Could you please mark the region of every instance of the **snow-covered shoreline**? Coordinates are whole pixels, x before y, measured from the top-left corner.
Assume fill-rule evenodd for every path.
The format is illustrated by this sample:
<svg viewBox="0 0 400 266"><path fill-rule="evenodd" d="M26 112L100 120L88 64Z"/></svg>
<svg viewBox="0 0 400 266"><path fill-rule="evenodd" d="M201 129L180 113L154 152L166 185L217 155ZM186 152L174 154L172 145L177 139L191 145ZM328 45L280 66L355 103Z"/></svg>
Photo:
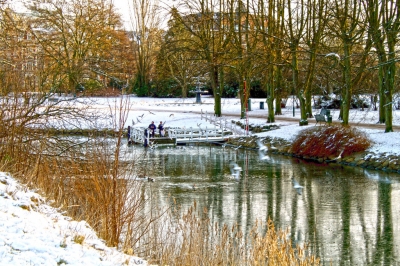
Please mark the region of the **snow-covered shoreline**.
<svg viewBox="0 0 400 266"><path fill-rule="evenodd" d="M120 110L129 109L125 125L125 129L129 126L146 128L153 121L157 126L161 120L165 127L184 127L188 128L201 126L202 128L209 127L214 127L214 125L204 119L205 115L213 116L214 112L214 99L209 96L202 96L201 100L201 104L196 103L196 98L165 98L137 97L133 95L125 95L118 97L100 97L78 98L74 106L89 107L88 111L98 115L100 119L95 122L96 129L112 128L117 124L112 121L119 121L117 117L113 117L119 115L113 110L119 110L120 105L124 105ZM267 119L268 111L265 109L261 109L261 102L265 103L265 99L259 98L251 98L251 111L248 112L248 120L249 124L258 125L277 125L279 129L261 133L253 134L262 137L277 137L288 140L292 140L300 131L306 128L315 126L315 121L311 118L308 126L299 126L300 116L299 109L295 108L293 112L292 98L289 98L286 103L286 107L282 109L282 115L275 115L276 122L271 124L267 124ZM395 132L385 133L383 127L376 128L379 115L378 111L368 108L362 109L350 109L349 122L356 127L367 134L373 144L369 150L374 153L388 153L397 155L400 154L400 149L396 147L400 144L400 132L396 131ZM233 121L240 121L240 99L232 98L223 98L221 102L222 115L230 124ZM397 131L400 126L400 110L393 110L393 125ZM334 122L338 123L339 110L330 110ZM82 121L81 129L91 128L91 125L86 125ZM53 121L55 128L59 128L57 121ZM318 113L321 110L315 109L314 114Z"/></svg>
<svg viewBox="0 0 400 266"><path fill-rule="evenodd" d="M195 98L179 99L181 98L146 98L130 97L130 101L131 107L127 121L127 125L138 127L146 127L153 121L158 125L159 121L163 121L166 127L196 127L200 125L203 127L213 127L214 125L202 118L201 113L211 115L214 113L214 99L209 97L202 97L202 104L195 104ZM372 145L367 152L400 155L400 132L393 132L385 133L383 128L368 128L362 125L375 125L378 120L378 112L371 109L358 110L353 108L350 112L350 120L356 127L367 135L372 142ZM290 141L302 130L309 127L314 127L316 123L311 120L308 126L299 126L299 122L300 118L299 109L295 109L295 114L293 117L293 110L289 100L287 108L283 108L282 115L276 116L277 122L272 124L279 126L279 129L253 134L259 137L272 137L281 138ZM248 118L249 124L258 125L267 125L267 110L260 108L258 104L266 99L252 99L251 110ZM224 98L222 101L222 110L223 116L229 121L234 120L238 121L240 116L240 99ZM400 126L400 110L393 110L393 126ZM338 122L339 110L331 110L331 114L334 122ZM99 99L99 106L105 105L106 99ZM320 110L315 110L316 114Z"/></svg>
<svg viewBox="0 0 400 266"><path fill-rule="evenodd" d="M58 210L48 205L43 197L20 184L8 173L0 172L0 265L84 265L88 266L107 265L113 266L118 265L147 265L146 261L134 256L130 256L106 246L103 240L99 239L91 227L84 221L74 221L70 218L61 214Z"/></svg>

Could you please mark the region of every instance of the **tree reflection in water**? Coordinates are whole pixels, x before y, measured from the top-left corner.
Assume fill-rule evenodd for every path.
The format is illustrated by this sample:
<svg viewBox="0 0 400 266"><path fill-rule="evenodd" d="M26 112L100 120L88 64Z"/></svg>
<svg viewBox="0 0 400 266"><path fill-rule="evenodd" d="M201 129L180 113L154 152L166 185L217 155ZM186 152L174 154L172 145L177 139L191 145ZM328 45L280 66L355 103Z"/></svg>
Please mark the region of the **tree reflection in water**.
<svg viewBox="0 0 400 266"><path fill-rule="evenodd" d="M211 222L226 223L230 225L237 223L246 235L257 220L267 222L268 218L272 218L276 228L289 229L291 239L294 244L309 244L314 255L320 257L322 264L331 263L335 265L390 265L400 262L400 249L396 248L400 243L400 212L400 205L391 203L400 201L400 174L343 166L335 164L329 165L310 162L284 156L270 154L270 160L260 161L257 151L247 150L235 150L218 146L195 146L185 150L172 148L160 147L153 151L148 151L140 163L145 164L153 171L148 175L156 180L154 184L155 188L152 193L156 193L156 204L163 206L170 204L168 199L171 194L182 207L182 211L191 206L195 199L200 208L207 207ZM235 161L242 169L242 176L239 181L232 180L229 165L229 161ZM298 194L292 183L293 175L304 188L302 193Z"/></svg>

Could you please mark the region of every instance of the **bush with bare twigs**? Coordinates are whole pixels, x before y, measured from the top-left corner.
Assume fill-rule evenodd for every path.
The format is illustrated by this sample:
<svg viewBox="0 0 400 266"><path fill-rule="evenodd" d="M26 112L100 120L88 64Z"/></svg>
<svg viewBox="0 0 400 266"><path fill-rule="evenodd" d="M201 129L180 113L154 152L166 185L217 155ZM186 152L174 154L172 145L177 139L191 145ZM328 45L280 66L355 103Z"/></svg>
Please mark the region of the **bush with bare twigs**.
<svg viewBox="0 0 400 266"><path fill-rule="evenodd" d="M368 138L361 132L355 128L339 126L327 126L325 127L311 127L300 132L293 143L292 148L292 153L304 157L329 158L339 156L346 156L356 152L365 151L371 144Z"/></svg>

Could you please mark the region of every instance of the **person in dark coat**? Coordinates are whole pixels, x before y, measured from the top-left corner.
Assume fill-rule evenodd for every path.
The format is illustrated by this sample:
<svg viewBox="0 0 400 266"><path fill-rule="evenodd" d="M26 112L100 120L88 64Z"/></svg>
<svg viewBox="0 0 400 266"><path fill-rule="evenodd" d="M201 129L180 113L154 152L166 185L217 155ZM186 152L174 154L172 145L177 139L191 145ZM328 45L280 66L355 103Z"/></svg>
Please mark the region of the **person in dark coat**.
<svg viewBox="0 0 400 266"><path fill-rule="evenodd" d="M128 144L131 144L131 138L130 140L131 134L131 128L129 125L127 131L127 136Z"/></svg>
<svg viewBox="0 0 400 266"><path fill-rule="evenodd" d="M150 137L154 138L155 134L156 127L154 123L154 121L152 121L148 128L150 129Z"/></svg>
<svg viewBox="0 0 400 266"><path fill-rule="evenodd" d="M147 147L148 145L148 141L147 137L148 131L146 128L144 131L144 147Z"/></svg>
<svg viewBox="0 0 400 266"><path fill-rule="evenodd" d="M162 137L164 137L164 128L163 123L161 120L160 123L158 126L159 131L159 135Z"/></svg>

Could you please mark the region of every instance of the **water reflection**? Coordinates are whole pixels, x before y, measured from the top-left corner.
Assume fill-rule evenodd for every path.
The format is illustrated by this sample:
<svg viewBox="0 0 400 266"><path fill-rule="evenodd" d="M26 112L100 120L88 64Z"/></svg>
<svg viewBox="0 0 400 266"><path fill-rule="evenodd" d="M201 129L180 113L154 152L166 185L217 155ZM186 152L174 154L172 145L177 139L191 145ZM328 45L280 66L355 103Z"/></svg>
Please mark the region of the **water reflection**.
<svg viewBox="0 0 400 266"><path fill-rule="evenodd" d="M187 208L196 200L199 206L207 208L212 222L239 224L244 233L248 233L257 220L267 221L270 217L278 228L290 228L290 236L294 244L310 243L313 253L319 257L324 265L388 265L399 264L400 207L397 203L400 199L399 175L376 171L337 165L324 165L281 156L271 155L269 160L260 161L257 151L225 149L217 146L198 146L184 149L160 147L152 151L143 152L139 160L142 165L152 170L146 174L157 181L151 184L158 205L167 206L171 204L169 195L173 196L180 205ZM238 181L232 178L229 166L230 161L234 161L242 168L241 177ZM300 194L293 184L293 177L303 189ZM128 149L141 150L136 146Z"/></svg>

